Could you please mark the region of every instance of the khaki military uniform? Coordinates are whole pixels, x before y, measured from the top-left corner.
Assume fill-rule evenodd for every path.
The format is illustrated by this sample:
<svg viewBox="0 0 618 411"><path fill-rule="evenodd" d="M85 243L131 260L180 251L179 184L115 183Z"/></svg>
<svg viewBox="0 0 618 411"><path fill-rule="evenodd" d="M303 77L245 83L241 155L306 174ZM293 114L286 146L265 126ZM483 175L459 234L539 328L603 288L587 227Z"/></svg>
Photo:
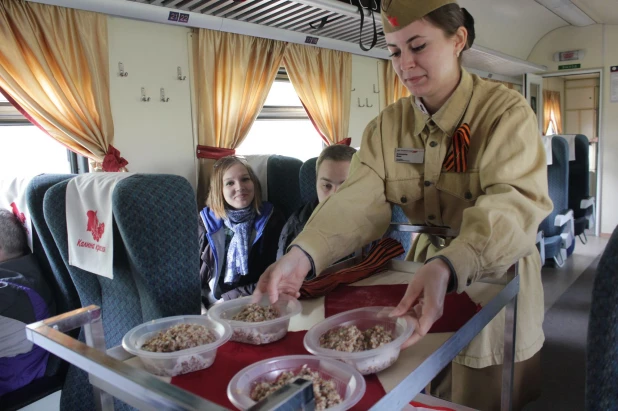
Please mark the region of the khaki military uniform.
<svg viewBox="0 0 618 411"><path fill-rule="evenodd" d="M527 360L540 350L544 340L543 327L544 307L540 257L534 244L539 223L552 211L552 204L548 196L545 152L538 133L536 117L520 94L503 86L485 81L462 70L460 84L445 105L431 117L410 98L404 98L386 108L366 127L360 151L353 157L349 178L336 194L318 206L302 232L294 242L312 257L317 273L333 262L383 235L391 221L391 204L400 205L411 223L451 227L461 233L448 246L439 250L432 247L429 241L421 237L408 257L423 261L434 255L442 255L452 263L457 279L457 292L463 292L473 282L486 277L500 277L515 261L520 260L520 289L517 318L516 362ZM475 369L503 363L504 312L487 326L456 359L458 363ZM456 129L465 123L470 127L470 143L466 172L447 172L442 169ZM395 162L396 148L424 148L424 162L416 164ZM471 296L476 300L482 300L483 296Z"/></svg>

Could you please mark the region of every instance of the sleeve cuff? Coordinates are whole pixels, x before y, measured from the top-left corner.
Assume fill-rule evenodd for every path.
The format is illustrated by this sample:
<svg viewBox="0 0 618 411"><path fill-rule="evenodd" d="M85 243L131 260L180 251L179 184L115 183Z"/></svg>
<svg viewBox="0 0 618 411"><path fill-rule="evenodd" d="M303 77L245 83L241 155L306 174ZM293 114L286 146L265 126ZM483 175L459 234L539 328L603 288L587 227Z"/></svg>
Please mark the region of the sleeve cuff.
<svg viewBox="0 0 618 411"><path fill-rule="evenodd" d="M313 259L301 246L294 244L290 246L290 248L295 247L299 248L307 257L309 260L311 265L311 269L307 274L305 280L307 280L315 277L315 273L316 273L315 269L315 265Z"/></svg>
<svg viewBox="0 0 618 411"><path fill-rule="evenodd" d="M447 247L440 251L436 257L443 257L450 262L452 271L456 277L456 290L458 293L462 293L466 287L476 280L480 272L478 258L475 252L468 245L454 241Z"/></svg>
<svg viewBox="0 0 618 411"><path fill-rule="evenodd" d="M310 259L314 273L318 275L331 264L331 253L327 242L321 235L314 230L309 229L305 229L293 242L288 249L294 246L299 247Z"/></svg>

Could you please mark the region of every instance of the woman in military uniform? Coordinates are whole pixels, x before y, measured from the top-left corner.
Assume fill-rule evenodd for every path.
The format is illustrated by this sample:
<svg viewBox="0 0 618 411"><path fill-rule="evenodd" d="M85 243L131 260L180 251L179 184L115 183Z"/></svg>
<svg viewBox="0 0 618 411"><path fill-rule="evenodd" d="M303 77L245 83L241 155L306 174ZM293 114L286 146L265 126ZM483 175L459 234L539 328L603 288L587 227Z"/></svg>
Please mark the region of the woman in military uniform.
<svg viewBox="0 0 618 411"><path fill-rule="evenodd" d="M474 39L473 17L451 0L382 0L382 19L386 39L395 71L414 97L404 98L386 108L365 129L360 151L353 157L349 178L336 194L318 207L285 256L269 268L260 279L256 294L268 293L274 301L280 292L296 295L308 270L319 273L334 261L382 235L390 223L392 204L400 205L411 223L450 227L460 234L441 248L434 237L419 236L408 258L425 263L415 274L393 315L415 315L418 322L417 329L405 346L411 345L423 337L441 314L446 292L462 292L478 279L502 276L511 265L520 260L520 284L515 361L514 409L518 409L539 394L539 352L544 341L542 326L544 311L540 256L535 247L537 228L553 207L548 195L545 155L534 114L520 93L470 74L461 67L460 54L470 47ZM438 385L449 389L445 396L455 402L483 410L499 409L504 320L502 312L456 358ZM417 297L422 297L422 304L411 307Z"/></svg>

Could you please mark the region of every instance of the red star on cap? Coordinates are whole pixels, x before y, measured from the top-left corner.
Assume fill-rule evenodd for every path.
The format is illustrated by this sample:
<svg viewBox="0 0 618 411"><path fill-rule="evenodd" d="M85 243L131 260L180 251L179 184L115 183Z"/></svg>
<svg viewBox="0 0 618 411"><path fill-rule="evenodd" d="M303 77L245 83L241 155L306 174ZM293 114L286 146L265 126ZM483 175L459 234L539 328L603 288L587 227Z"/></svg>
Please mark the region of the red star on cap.
<svg viewBox="0 0 618 411"><path fill-rule="evenodd" d="M397 17L393 16L388 16L387 18L389 22L393 27L397 27L399 26L398 22Z"/></svg>

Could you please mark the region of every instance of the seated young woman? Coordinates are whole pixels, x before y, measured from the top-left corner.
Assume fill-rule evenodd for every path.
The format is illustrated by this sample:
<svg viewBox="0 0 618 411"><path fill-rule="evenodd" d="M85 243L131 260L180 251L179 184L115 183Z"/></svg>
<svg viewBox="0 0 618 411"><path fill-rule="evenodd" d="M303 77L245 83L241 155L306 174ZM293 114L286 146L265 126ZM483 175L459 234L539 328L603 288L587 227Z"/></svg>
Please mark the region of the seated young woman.
<svg viewBox="0 0 618 411"><path fill-rule="evenodd" d="M261 200L261 186L255 174L244 159L232 155L220 159L215 163L210 183L210 189L205 208L200 213L199 235L201 262L200 272L203 304L207 308L216 302L251 295L259 278L266 268L276 260L277 242L285 221L283 214L274 208L273 204Z"/></svg>

